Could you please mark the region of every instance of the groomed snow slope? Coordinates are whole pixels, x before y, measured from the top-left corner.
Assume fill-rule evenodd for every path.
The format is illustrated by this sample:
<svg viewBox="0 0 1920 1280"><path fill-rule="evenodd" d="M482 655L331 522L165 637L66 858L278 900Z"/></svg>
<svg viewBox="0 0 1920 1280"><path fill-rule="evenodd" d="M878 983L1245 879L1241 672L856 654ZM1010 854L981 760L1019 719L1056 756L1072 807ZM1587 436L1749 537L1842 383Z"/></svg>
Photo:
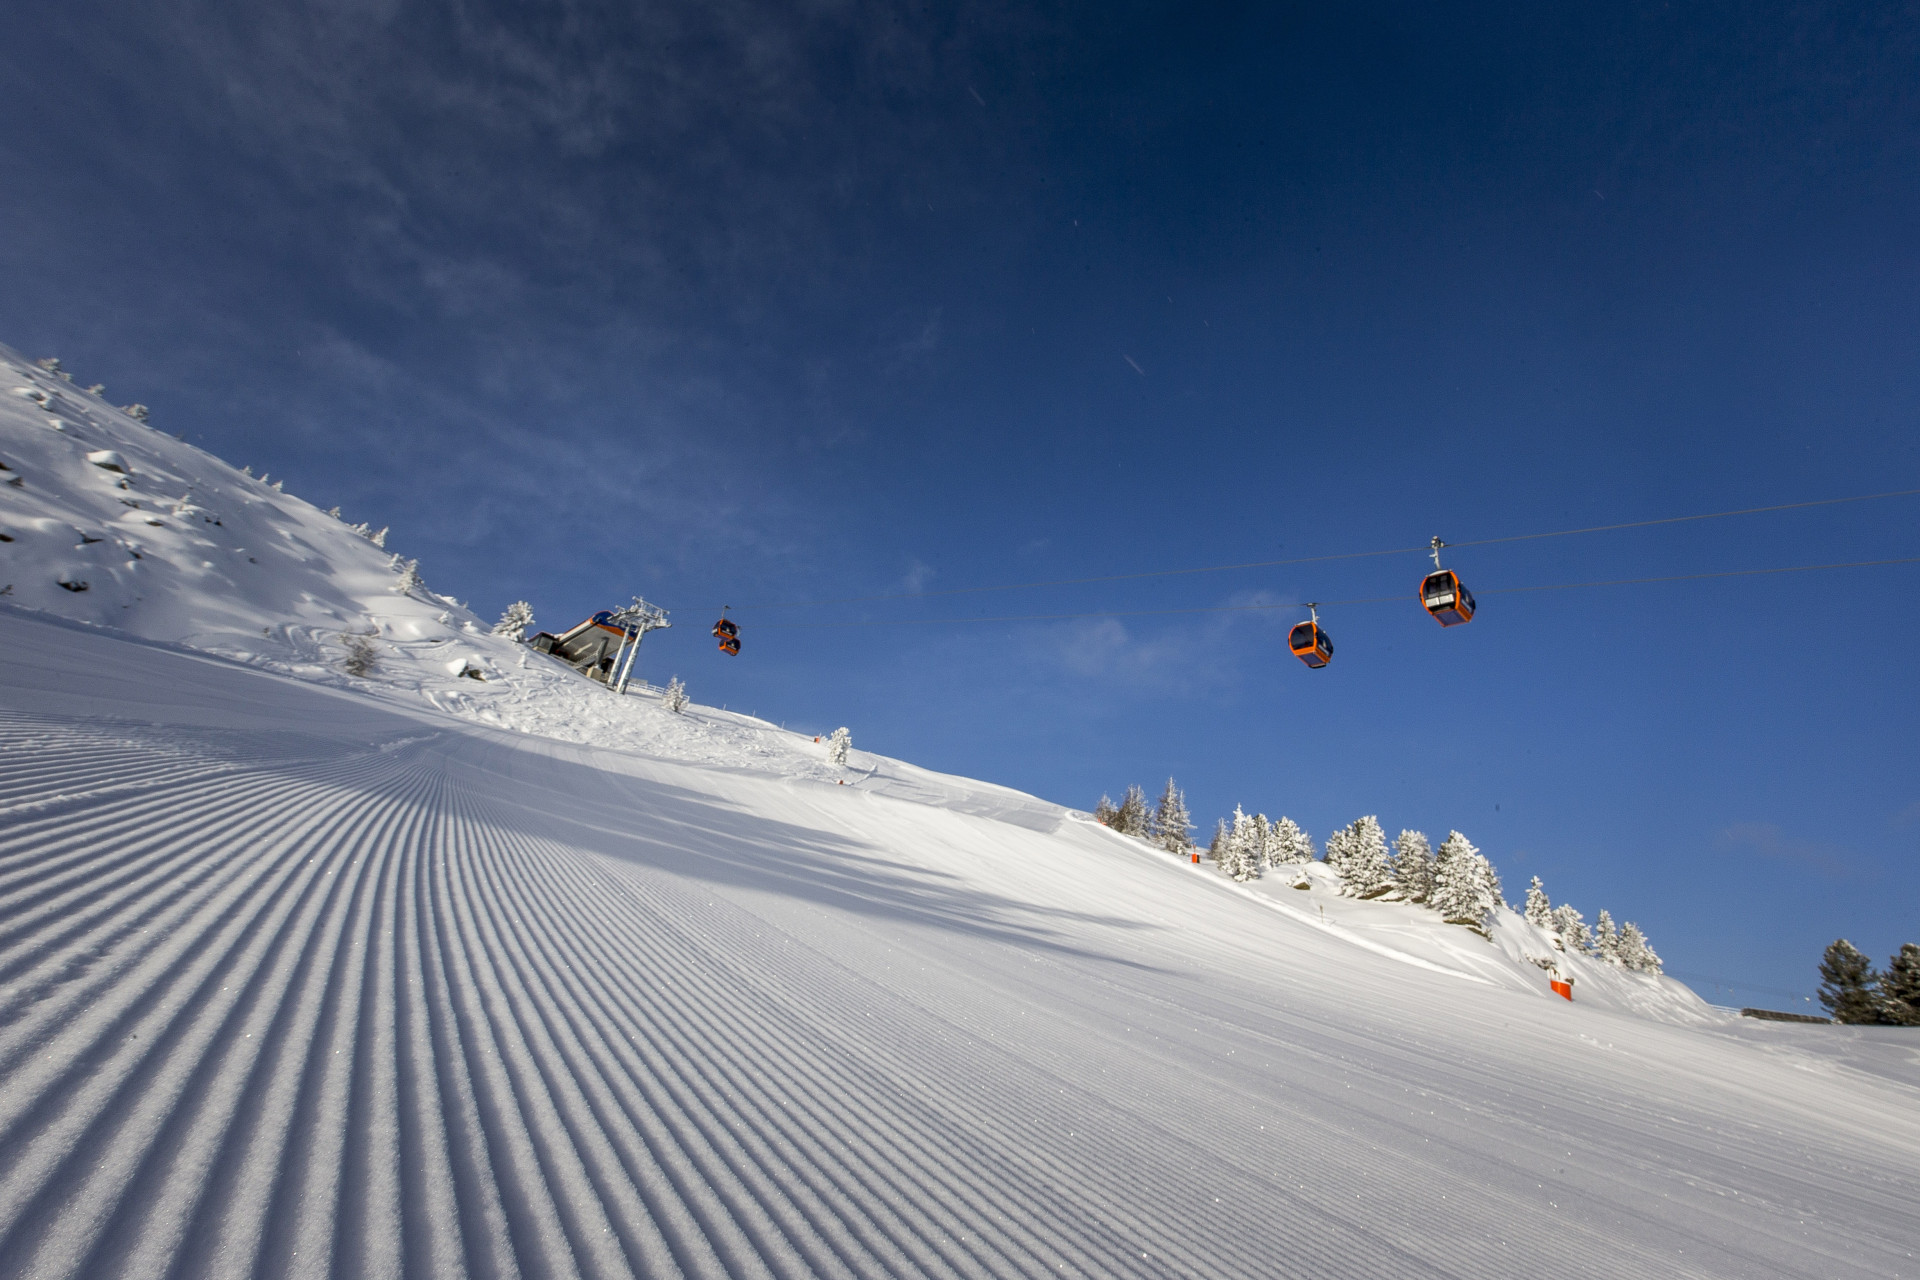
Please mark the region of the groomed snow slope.
<svg viewBox="0 0 1920 1280"><path fill-rule="evenodd" d="M1082 822L1010 821L807 779L568 745L8 611L0 633L0 1276L1287 1276L1291 1277L1914 1276L1920 1188L1920 1092L1913 1039L1862 1029L1653 1022L1402 963Z"/></svg>

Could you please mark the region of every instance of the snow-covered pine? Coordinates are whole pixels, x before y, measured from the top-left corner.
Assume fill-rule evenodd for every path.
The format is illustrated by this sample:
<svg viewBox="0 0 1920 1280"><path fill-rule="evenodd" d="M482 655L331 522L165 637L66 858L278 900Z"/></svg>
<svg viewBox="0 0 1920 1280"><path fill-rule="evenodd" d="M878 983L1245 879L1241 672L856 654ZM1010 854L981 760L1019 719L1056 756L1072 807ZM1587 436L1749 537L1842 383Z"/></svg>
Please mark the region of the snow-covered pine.
<svg viewBox="0 0 1920 1280"><path fill-rule="evenodd" d="M337 520L341 518L341 508L337 505L328 510L326 514L330 517Z"/></svg>
<svg viewBox="0 0 1920 1280"><path fill-rule="evenodd" d="M662 695L662 705L669 711L677 714L683 712L690 702L685 686L676 675L671 677L668 685Z"/></svg>
<svg viewBox="0 0 1920 1280"><path fill-rule="evenodd" d="M843 726L834 730L827 740L827 756L830 763L842 767L847 764L851 741L850 729Z"/></svg>
<svg viewBox="0 0 1920 1280"><path fill-rule="evenodd" d="M1177 787L1174 779L1170 776L1154 811L1151 832L1155 842L1172 853L1183 854L1192 848L1191 832L1192 825L1183 794Z"/></svg>
<svg viewBox="0 0 1920 1280"><path fill-rule="evenodd" d="M1838 939L1827 948L1819 968L1822 981L1818 994L1819 1000L1836 1022L1847 1024L1872 1024L1881 1021L1881 1003L1874 988L1876 977L1866 956L1845 939Z"/></svg>
<svg viewBox="0 0 1920 1280"><path fill-rule="evenodd" d="M1344 880L1343 869L1351 836L1351 827L1340 827L1330 833L1324 845L1324 860L1327 866Z"/></svg>
<svg viewBox="0 0 1920 1280"><path fill-rule="evenodd" d="M1368 815L1355 820L1346 830L1339 870L1343 883L1343 893L1357 898L1368 899L1381 896L1395 887L1392 863L1383 829L1376 816Z"/></svg>
<svg viewBox="0 0 1920 1280"><path fill-rule="evenodd" d="M524 641L527 630L534 624L534 614L529 602L522 600L510 604L492 629L493 634L507 637L515 641Z"/></svg>
<svg viewBox="0 0 1920 1280"><path fill-rule="evenodd" d="M1274 863L1274 854L1276 847L1273 828L1263 813L1256 813L1253 817L1253 852L1256 868L1262 870Z"/></svg>
<svg viewBox="0 0 1920 1280"><path fill-rule="evenodd" d="M1143 789L1136 783L1127 788L1112 824L1112 828L1122 834L1143 838L1148 836L1150 817Z"/></svg>
<svg viewBox="0 0 1920 1280"><path fill-rule="evenodd" d="M1244 881L1259 877L1260 873L1258 833L1251 818L1237 804L1227 833L1222 868L1236 881Z"/></svg>
<svg viewBox="0 0 1920 1280"><path fill-rule="evenodd" d="M1273 840L1275 851L1271 861L1276 865L1284 863L1307 863L1314 860L1316 853L1311 836L1284 814L1273 826Z"/></svg>
<svg viewBox="0 0 1920 1280"><path fill-rule="evenodd" d="M1403 897L1410 902L1425 903L1431 897L1434 880L1434 856L1427 837L1422 832L1404 829L1395 842L1394 877Z"/></svg>
<svg viewBox="0 0 1920 1280"><path fill-rule="evenodd" d="M1661 961L1637 925L1630 921L1620 927L1618 949L1620 963L1630 970L1657 974L1661 972Z"/></svg>
<svg viewBox="0 0 1920 1280"><path fill-rule="evenodd" d="M417 559L405 559L395 554L391 566L398 575L399 579L393 589L396 593L410 595L417 590L424 588L425 584L419 572Z"/></svg>
<svg viewBox="0 0 1920 1280"><path fill-rule="evenodd" d="M1550 932L1554 931L1553 909L1540 877L1533 877L1525 899L1524 915L1526 919L1540 929Z"/></svg>
<svg viewBox="0 0 1920 1280"><path fill-rule="evenodd" d="M1588 953L1592 947L1591 934L1582 914L1569 903L1563 903L1552 910L1553 929L1562 942L1563 949L1582 954Z"/></svg>
<svg viewBox="0 0 1920 1280"><path fill-rule="evenodd" d="M1910 943L1902 945L1880 977L1879 992L1885 1014L1895 1023L1906 1026L1920 1026L1920 945Z"/></svg>
<svg viewBox="0 0 1920 1280"><path fill-rule="evenodd" d="M1430 903L1448 923L1460 924L1485 934L1488 919L1499 904L1498 882L1489 864L1461 832L1451 831L1437 853L1434 891Z"/></svg>
<svg viewBox="0 0 1920 1280"><path fill-rule="evenodd" d="M1206 850L1208 860L1217 867L1225 869L1229 836L1226 819L1216 819L1216 829Z"/></svg>
<svg viewBox="0 0 1920 1280"><path fill-rule="evenodd" d="M1108 795L1103 793L1093 812L1094 820L1103 825L1111 827L1118 811Z"/></svg>
<svg viewBox="0 0 1920 1280"><path fill-rule="evenodd" d="M1619 947L1620 941L1616 925L1608 910L1603 908L1598 914L1594 929L1594 949L1599 958L1606 962L1618 965L1622 963Z"/></svg>

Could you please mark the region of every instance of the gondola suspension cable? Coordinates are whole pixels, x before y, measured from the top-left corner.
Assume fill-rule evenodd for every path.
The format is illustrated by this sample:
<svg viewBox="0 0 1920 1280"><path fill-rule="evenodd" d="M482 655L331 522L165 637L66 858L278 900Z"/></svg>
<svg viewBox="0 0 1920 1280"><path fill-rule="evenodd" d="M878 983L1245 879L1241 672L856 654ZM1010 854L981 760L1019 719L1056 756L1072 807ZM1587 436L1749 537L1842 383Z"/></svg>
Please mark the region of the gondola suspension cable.
<svg viewBox="0 0 1920 1280"><path fill-rule="evenodd" d="M1416 546L1232 564L1074 578L842 598L768 603L748 607L763 609L826 606L936 598L1007 591L1096 584L1391 556L1433 551L1431 545ZM1443 545L1455 549L1600 533L1901 497L1920 496L1920 488L1627 522L1448 543ZM1793 570L1768 570L1754 572L1776 572ZM1069 616L1116 616L1105 614Z"/></svg>
<svg viewBox="0 0 1920 1280"><path fill-rule="evenodd" d="M971 623L1004 623L1266 612L1307 607L1306 603L1286 602L1148 610L1097 611L1066 613L933 618L843 622L801 622L760 624L761 629L835 629ZM1515 594L1835 570L1855 568L1920 564L1920 556L1903 558L1752 569L1485 589L1479 595ZM1317 608L1406 602L1409 597L1405 594L1315 602Z"/></svg>

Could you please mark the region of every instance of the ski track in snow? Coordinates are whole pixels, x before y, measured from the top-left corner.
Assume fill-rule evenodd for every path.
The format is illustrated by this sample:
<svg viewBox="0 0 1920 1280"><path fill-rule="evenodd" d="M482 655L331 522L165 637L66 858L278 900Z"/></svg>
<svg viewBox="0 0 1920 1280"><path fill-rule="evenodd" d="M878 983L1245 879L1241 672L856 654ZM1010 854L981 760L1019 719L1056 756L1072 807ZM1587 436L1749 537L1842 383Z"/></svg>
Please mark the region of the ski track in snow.
<svg viewBox="0 0 1920 1280"><path fill-rule="evenodd" d="M993 818L995 790L927 803L512 735L3 614L0 621L0 926L0 1276L1194 1276L1916 1276L1920 1087L1796 1049L1803 1028L1678 1028L1473 983L1375 956L1099 829Z"/></svg>

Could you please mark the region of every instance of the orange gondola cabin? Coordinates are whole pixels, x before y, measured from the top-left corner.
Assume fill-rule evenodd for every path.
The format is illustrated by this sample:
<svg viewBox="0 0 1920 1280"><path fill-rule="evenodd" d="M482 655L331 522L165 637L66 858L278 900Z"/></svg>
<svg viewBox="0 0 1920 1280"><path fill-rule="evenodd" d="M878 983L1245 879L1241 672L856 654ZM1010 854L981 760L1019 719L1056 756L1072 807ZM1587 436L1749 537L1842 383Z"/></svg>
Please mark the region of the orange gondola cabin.
<svg viewBox="0 0 1920 1280"><path fill-rule="evenodd" d="M737 656L740 651L739 629L736 624L724 616L713 626L712 633L717 639L719 649L733 656Z"/></svg>
<svg viewBox="0 0 1920 1280"><path fill-rule="evenodd" d="M1292 653L1310 668L1318 669L1327 666L1333 654L1333 645L1326 631L1314 620L1299 623L1293 627L1289 635L1289 647Z"/></svg>
<svg viewBox="0 0 1920 1280"><path fill-rule="evenodd" d="M1453 571L1441 569L1427 575L1422 581L1420 595L1423 606L1444 628L1466 623L1472 620L1476 606L1472 595Z"/></svg>

